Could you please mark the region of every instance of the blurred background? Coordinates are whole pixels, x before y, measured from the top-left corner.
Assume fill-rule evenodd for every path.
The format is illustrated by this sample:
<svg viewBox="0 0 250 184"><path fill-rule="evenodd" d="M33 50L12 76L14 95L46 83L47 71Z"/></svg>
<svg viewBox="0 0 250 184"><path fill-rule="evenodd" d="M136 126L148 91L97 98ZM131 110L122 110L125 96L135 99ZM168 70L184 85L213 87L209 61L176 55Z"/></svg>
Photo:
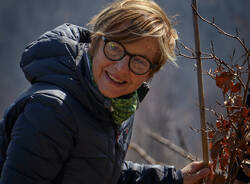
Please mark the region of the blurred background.
<svg viewBox="0 0 250 184"><path fill-rule="evenodd" d="M195 61L189 60L178 56L178 68L168 63L154 78L151 83L151 90L141 105L136 117L133 134L132 141L138 144L144 148L146 152L157 160L180 168L187 164L188 161L152 139L147 135L146 131L153 131L175 143L194 155L202 158L200 134L190 128L196 129L200 128L199 108L196 72L195 69ZM111 2L110 0L76 0L72 1L66 0L26 0L22 1L18 0L0 0L0 106L0 119L2 118L5 110L25 88L29 86L19 66L21 55L26 45L33 41L45 32L54 28L66 22L82 26L86 25L90 18L100 11L106 3ZM199 10L200 14L209 19L215 18L215 23L221 27L227 32L234 34L237 26L241 39L243 37L249 48L250 36L250 0L207 0L198 2ZM193 29L191 5L191 0L155 0L166 11L169 16L175 16L176 28L179 34L180 40L190 47L194 47ZM218 33L214 28L200 21L200 33L202 50L209 52L210 41L213 40L216 54L228 61L235 47L237 53L241 53L241 46L234 40L226 38ZM206 105L211 107L215 105L216 100L220 100L220 95L217 91L213 80L204 75L204 83L205 99ZM142 163L146 162L135 152L131 150L127 154L127 159ZM214 66L211 61L205 61L203 64L204 70ZM212 122L214 117L207 115L207 120Z"/></svg>

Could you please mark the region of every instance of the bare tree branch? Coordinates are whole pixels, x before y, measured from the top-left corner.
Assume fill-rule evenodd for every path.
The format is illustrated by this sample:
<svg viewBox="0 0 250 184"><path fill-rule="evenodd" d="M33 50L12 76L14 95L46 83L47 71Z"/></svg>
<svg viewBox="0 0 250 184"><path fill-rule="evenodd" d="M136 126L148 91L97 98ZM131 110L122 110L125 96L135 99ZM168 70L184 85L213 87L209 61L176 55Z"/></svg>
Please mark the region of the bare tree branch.
<svg viewBox="0 0 250 184"><path fill-rule="evenodd" d="M246 104L246 100L248 89L249 84L250 80L250 69L249 58L250 56L248 56L248 68L247 66L248 70L248 77L246 85L248 87L245 87L244 92L243 100L244 104Z"/></svg>
<svg viewBox="0 0 250 184"><path fill-rule="evenodd" d="M192 54L193 56L195 52L196 51L192 48L187 47L184 43L179 40L175 41L177 42L177 46L180 45L186 50L190 51Z"/></svg>
<svg viewBox="0 0 250 184"><path fill-rule="evenodd" d="M214 110L210 110L216 117L216 128L211 124L210 128L207 122L208 129L204 128L202 122L201 129L196 132L201 132L203 138L203 134L208 133L210 140L210 150L212 162L212 169L217 175L222 177L223 181L218 183L224 183L233 184L239 169L247 156L242 153L246 153L247 147L241 145L247 145L247 141L242 140L242 137L246 136L246 132L249 132L249 108L246 107L246 98L248 93L248 89L250 81L250 50L246 45L243 39L241 40L237 29L235 35L227 33L221 28L215 24L215 20L213 17L212 22L207 20L199 14L197 9L196 0L192 0L195 43L195 50L186 46L186 45L181 42L177 42L177 54L179 56L190 59L197 59L197 65L198 84L200 104L201 123L202 121L202 111L204 107L201 100L202 95L201 92L203 93L201 75L202 73L201 60L213 60L217 66L214 70L210 69L207 73L210 77L216 81L216 85L221 91L223 95L223 103L217 103L225 110L224 113L218 113ZM214 46L212 40L211 43L210 50L208 54L200 51L200 44L198 24L198 18L216 29L221 34L229 38L237 40L244 52L244 54L238 58L235 59L235 48L233 49L232 54L229 59L229 62L219 57L215 54ZM203 160L207 145L205 147L203 143ZM217 139L221 136L225 137L222 139ZM239 60L243 62L238 64ZM182 51L178 46L181 46ZM242 89L244 90L242 95Z"/></svg>
<svg viewBox="0 0 250 184"><path fill-rule="evenodd" d="M158 142L164 145L165 146L166 146L173 151L177 153L184 158L190 161L200 160L199 159L199 158L194 156L190 153L186 152L185 150L171 142L171 141L161 136L156 133L150 131L150 133L148 130L147 134L152 138Z"/></svg>
<svg viewBox="0 0 250 184"><path fill-rule="evenodd" d="M145 150L137 144L132 142L131 142L129 146L129 149L131 149L138 153L144 160L150 164L157 164L164 165L164 163L159 162L154 159L154 158L147 154Z"/></svg>
<svg viewBox="0 0 250 184"><path fill-rule="evenodd" d="M224 30L214 23L214 18L212 22L206 19L199 14L196 7L193 4L192 7L195 13L200 19L208 24L209 24L216 28L218 32L228 37L235 39L241 44L244 49L247 54L248 52L248 55L250 55L250 51L249 50L246 46L244 42L239 38L238 33L237 35L233 35L226 32Z"/></svg>
<svg viewBox="0 0 250 184"><path fill-rule="evenodd" d="M192 59L197 59L197 57L191 56L186 55L180 52L179 53L178 51L177 56L181 56L185 58ZM201 57L202 61L203 60L215 59L213 57Z"/></svg>
<svg viewBox="0 0 250 184"><path fill-rule="evenodd" d="M246 87L244 83L237 73L224 61L218 57L213 53L211 53L211 58L212 56L214 60L217 61L224 66L231 72L232 72L239 81L245 90L246 88Z"/></svg>
<svg viewBox="0 0 250 184"><path fill-rule="evenodd" d="M205 107L203 86L202 73L201 53L200 45L200 41L199 30L197 14L195 10L197 10L197 5L196 0L192 0L193 18L194 31L195 43L195 48L197 59L197 69L198 89L199 96L200 114L201 131L202 143L202 148L204 164L205 164L207 167L209 162L208 151L208 146L206 129L205 112Z"/></svg>

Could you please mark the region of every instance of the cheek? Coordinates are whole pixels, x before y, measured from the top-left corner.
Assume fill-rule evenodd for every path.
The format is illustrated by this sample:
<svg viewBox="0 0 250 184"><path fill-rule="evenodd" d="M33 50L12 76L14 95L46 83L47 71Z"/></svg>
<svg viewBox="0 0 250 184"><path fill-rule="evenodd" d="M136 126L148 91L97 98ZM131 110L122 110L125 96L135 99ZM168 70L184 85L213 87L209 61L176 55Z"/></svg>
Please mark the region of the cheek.
<svg viewBox="0 0 250 184"><path fill-rule="evenodd" d="M92 69L93 75L95 82L98 82L100 78L101 78L105 71L105 69L106 69L111 65L109 61L107 61L107 59L100 54L98 54L93 58Z"/></svg>

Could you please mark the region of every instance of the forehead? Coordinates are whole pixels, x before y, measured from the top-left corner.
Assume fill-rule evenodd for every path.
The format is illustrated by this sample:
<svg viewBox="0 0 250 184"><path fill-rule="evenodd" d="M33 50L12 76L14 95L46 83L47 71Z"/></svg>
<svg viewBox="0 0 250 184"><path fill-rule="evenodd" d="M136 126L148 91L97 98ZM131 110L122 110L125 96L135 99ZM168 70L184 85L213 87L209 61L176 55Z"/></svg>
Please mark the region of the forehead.
<svg viewBox="0 0 250 184"><path fill-rule="evenodd" d="M135 41L131 42L122 42L122 43L125 47L128 52L132 54L145 56L146 57L152 62L155 63L155 61L157 57L159 54L159 47L158 40L155 38L147 37L145 38L139 39Z"/></svg>

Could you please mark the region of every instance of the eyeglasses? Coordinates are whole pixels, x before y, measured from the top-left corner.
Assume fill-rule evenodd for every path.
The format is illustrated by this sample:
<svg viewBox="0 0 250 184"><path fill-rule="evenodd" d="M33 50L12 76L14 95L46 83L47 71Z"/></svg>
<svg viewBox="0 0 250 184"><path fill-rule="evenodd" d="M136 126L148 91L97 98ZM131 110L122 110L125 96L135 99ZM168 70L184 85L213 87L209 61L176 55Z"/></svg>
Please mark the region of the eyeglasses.
<svg viewBox="0 0 250 184"><path fill-rule="evenodd" d="M102 36L102 38L104 41L104 45L103 50L104 54L109 60L114 61L119 61L123 59L126 55L130 56L129 60L128 65L130 71L137 75L143 75L149 72L149 71L157 66L156 64L152 64L152 62L144 56L139 55L135 55L128 53L126 49L123 44L117 41L110 40Z"/></svg>

